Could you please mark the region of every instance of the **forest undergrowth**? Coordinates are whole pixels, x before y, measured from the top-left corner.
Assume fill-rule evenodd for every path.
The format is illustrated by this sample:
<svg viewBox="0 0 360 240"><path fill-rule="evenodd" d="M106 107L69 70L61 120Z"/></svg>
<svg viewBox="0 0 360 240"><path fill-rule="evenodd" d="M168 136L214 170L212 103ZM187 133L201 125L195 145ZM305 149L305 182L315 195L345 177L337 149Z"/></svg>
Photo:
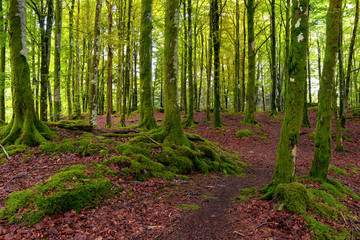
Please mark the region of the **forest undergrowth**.
<svg viewBox="0 0 360 240"><path fill-rule="evenodd" d="M276 150L283 115L270 116L263 113L256 114L257 125L248 126L241 124L244 115L227 112L222 113L223 127L213 128L211 122L204 122L205 112L196 112L193 119L199 123L190 130L184 130L197 148L167 146L161 145L147 133L116 134L86 129L78 130L55 127L60 139L31 148L23 146L6 147L10 160L5 154L1 154L0 205L0 239L165 239L335 239L359 239L360 215L360 185L360 132L359 117L351 118L344 133L344 146L347 152L341 153L334 151L327 182L318 182L304 177L300 177L295 184L280 187L273 200L261 200L261 190L271 179L275 163ZM314 149L314 134L316 123L316 108L308 111L312 128L301 128L296 171L297 176L306 175L310 167ZM135 114L125 120L127 126L136 125L140 117ZM97 123L101 131L105 126L105 116L100 116ZM163 113L155 112L157 123L161 124ZM119 117L113 116L113 127L119 124Z"/></svg>

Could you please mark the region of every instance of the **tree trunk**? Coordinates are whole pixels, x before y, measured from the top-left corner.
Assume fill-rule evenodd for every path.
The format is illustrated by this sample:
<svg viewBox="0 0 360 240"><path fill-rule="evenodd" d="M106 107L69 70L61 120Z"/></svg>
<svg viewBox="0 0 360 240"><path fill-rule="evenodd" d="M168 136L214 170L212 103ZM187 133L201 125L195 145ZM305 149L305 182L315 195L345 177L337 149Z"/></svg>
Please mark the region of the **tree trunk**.
<svg viewBox="0 0 360 240"><path fill-rule="evenodd" d="M339 83L340 101L339 116L342 128L345 128L345 80L344 75L343 48L343 12L341 12L339 38L338 45L339 43L338 51L339 71Z"/></svg>
<svg viewBox="0 0 360 240"><path fill-rule="evenodd" d="M271 19L270 17L271 23L271 72L272 83L271 102L271 115L275 115L277 114L276 103L276 88L277 84L276 63L276 36L275 17L275 0L271 0Z"/></svg>
<svg viewBox="0 0 360 240"><path fill-rule="evenodd" d="M40 101L40 121L47 121L47 98L49 82L48 76L49 74L50 57L51 47L51 37L53 17L53 0L47 0L47 5L48 7L46 21L46 27L44 22L45 18L41 17L40 19L42 20L40 24L41 34L41 78L40 82L41 86Z"/></svg>
<svg viewBox="0 0 360 240"><path fill-rule="evenodd" d="M235 113L240 111L240 107L239 105L241 96L240 95L240 87L239 89L240 83L240 45L239 47L240 41L240 35L239 31L240 27L240 15L239 0L236 0L236 16L235 35L235 64L235 70L234 89L234 100L233 104Z"/></svg>
<svg viewBox="0 0 360 240"><path fill-rule="evenodd" d="M5 69L6 63L5 65L6 55L6 39L5 41L6 26L4 20L4 16L2 4L2 0L0 0L0 38L5 40L1 42L0 47L0 120L5 121Z"/></svg>
<svg viewBox="0 0 360 240"><path fill-rule="evenodd" d="M188 44L187 46L188 36L188 32L186 22L186 1L184 0L182 1L183 5L183 13L184 19L183 17L184 34L183 45L182 70L181 89L181 109L183 110L185 115L189 114L188 113L187 100L187 66L188 60L187 62L188 56L187 58L188 50L187 52Z"/></svg>
<svg viewBox="0 0 360 240"><path fill-rule="evenodd" d="M152 95L151 83L152 81L152 0L142 0L141 11L140 47L140 121L138 126L142 128L150 130L151 129L156 128L156 123L153 110Z"/></svg>
<svg viewBox="0 0 360 240"><path fill-rule="evenodd" d="M54 121L58 121L60 120L61 110L61 101L60 90L61 68L61 42L62 20L62 0L56 0L55 5L56 10L55 13L55 47L54 66L55 70L54 71Z"/></svg>
<svg viewBox="0 0 360 240"><path fill-rule="evenodd" d="M127 25L126 47L126 55L125 70L125 74L123 84L123 93L122 98L123 102L122 103L122 112L120 120L120 127L124 127L126 126L125 121L125 117L127 113L127 100L129 96L130 73L130 60L131 62L130 53L130 46L131 42L130 42L131 22L131 16L132 0L129 0Z"/></svg>
<svg viewBox="0 0 360 240"><path fill-rule="evenodd" d="M295 181L295 166L300 128L303 111L304 87L304 83L306 80L306 67L308 35L308 0L293 0L292 9L291 41L290 52L290 56L288 60L288 68L290 80L287 87L286 92L285 114L281 130L279 144L278 143L275 168L272 181L267 187L268 191L267 195L271 196L276 186L281 183L289 183Z"/></svg>
<svg viewBox="0 0 360 240"><path fill-rule="evenodd" d="M344 121L346 120L345 117L347 110L349 97L350 83L350 78L352 66L352 61L354 53L354 47L357 34L357 31L359 19L359 0L356 0L356 9L354 23L353 31L350 44L349 51L348 62L347 69L347 73L345 79L345 84L346 84L345 88L344 115ZM344 122L344 126L345 128L345 124Z"/></svg>
<svg viewBox="0 0 360 240"><path fill-rule="evenodd" d="M248 80L247 85L246 104L247 102L244 122L247 124L256 124L255 115L255 103L254 99L255 91L255 65L256 67L255 58L255 48L254 25L254 13L255 11L254 0L248 0L247 7L248 39Z"/></svg>
<svg viewBox="0 0 360 240"><path fill-rule="evenodd" d="M49 139L57 136L37 118L34 109L34 105L30 83L30 71L28 62L26 30L26 5L25 0L11 0L8 2L9 36L10 60L12 76L11 77L12 92L13 98L12 104L13 108L13 114L12 119L5 129L1 132L2 144L24 144L30 146L35 146Z"/></svg>
<svg viewBox="0 0 360 240"><path fill-rule="evenodd" d="M319 99L319 106L317 114L317 123L315 135L315 149L314 156L309 174L312 177L317 178L326 179L331 158L332 153L331 138L331 104L336 62L336 56L338 49L339 34L341 14L342 2L341 0L330 0L330 2L327 16L326 35L326 46L322 77L320 82Z"/></svg>
<svg viewBox="0 0 360 240"><path fill-rule="evenodd" d="M212 64L212 40L211 33L210 31L208 45L207 68L207 75L206 100L206 116L205 121L211 121L210 110L210 88L211 82ZM210 17L209 17L211 20L211 9L210 12ZM210 19L210 23L211 25L211 21Z"/></svg>
<svg viewBox="0 0 360 240"><path fill-rule="evenodd" d="M180 113L177 98L177 86L178 74L177 70L178 54L178 35L179 21L178 17L179 5L179 0L166 0L165 10L165 31L164 60L164 94L165 112L164 121L162 128L165 138L161 141L181 145L190 145L184 134L181 124Z"/></svg>
<svg viewBox="0 0 360 240"><path fill-rule="evenodd" d="M245 66L246 48L246 9L244 9L243 20L243 43L242 50L241 67L242 71L241 84L241 95L240 104L241 112L244 112L245 108L246 89L245 88Z"/></svg>
<svg viewBox="0 0 360 240"><path fill-rule="evenodd" d="M76 24L77 25L76 38L76 77L74 83L74 102L75 118L80 120L81 116L80 97L80 58L79 39L79 35L80 27L79 23L80 19L80 0L78 0L78 4Z"/></svg>
<svg viewBox="0 0 360 240"><path fill-rule="evenodd" d="M89 121L92 126L96 127L97 125L97 108L98 106L97 101L97 97L98 73L98 67L100 55L100 24L101 16L102 0L97 0L96 3L95 23L94 34L94 53L92 63L92 69L89 94L90 98L90 119Z"/></svg>
<svg viewBox="0 0 360 240"><path fill-rule="evenodd" d="M204 57L204 39L203 32L201 32L201 52L200 69L200 80L199 89L198 100L198 104L197 109L201 110L200 109L201 97L202 91L203 75L203 69L204 63L203 65ZM205 52L206 50L206 45L205 47Z"/></svg>
<svg viewBox="0 0 360 240"><path fill-rule="evenodd" d="M72 113L71 93L71 88L70 86L72 78L73 72L73 19L75 3L75 0L71 0L71 5L69 11L69 57L68 74L68 78L66 84L67 99L68 111L68 118L70 118Z"/></svg>
<svg viewBox="0 0 360 240"><path fill-rule="evenodd" d="M220 43L219 20L220 16L218 0L211 0L211 8L212 24L211 28L212 36L212 42L214 50L214 127L220 127L222 126L220 109Z"/></svg>
<svg viewBox="0 0 360 240"><path fill-rule="evenodd" d="M112 10L113 6L111 0L107 0L108 10L108 46L107 67L107 75L106 96L106 126L107 128L111 128L111 123L112 103L112 40L111 42L112 34Z"/></svg>

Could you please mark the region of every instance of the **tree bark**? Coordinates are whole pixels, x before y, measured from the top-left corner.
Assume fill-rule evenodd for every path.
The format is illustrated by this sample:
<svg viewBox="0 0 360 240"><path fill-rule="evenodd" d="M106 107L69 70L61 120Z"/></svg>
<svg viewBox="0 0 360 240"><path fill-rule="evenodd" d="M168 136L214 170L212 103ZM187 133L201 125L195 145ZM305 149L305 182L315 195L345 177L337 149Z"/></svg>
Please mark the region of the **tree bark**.
<svg viewBox="0 0 360 240"><path fill-rule="evenodd" d="M112 103L112 39L111 41L112 35L112 10L113 6L112 4L112 0L108 0L107 2L108 10L108 46L107 71L107 75L106 96L106 126L107 128L111 128L111 123Z"/></svg>
<svg viewBox="0 0 360 240"><path fill-rule="evenodd" d="M61 110L61 97L60 93L61 71L61 42L62 20L62 0L56 0L55 5L55 45L54 66L55 69L54 74L54 121L58 121L60 120Z"/></svg>
<svg viewBox="0 0 360 240"><path fill-rule="evenodd" d="M153 110L152 95L151 83L152 81L152 0L142 0L141 11L140 47L140 121L138 126L141 128L144 128L148 130L156 128L156 123Z"/></svg>
<svg viewBox="0 0 360 240"><path fill-rule="evenodd" d="M72 109L71 92L71 84L73 73L73 19L75 3L75 0L71 0L71 5L69 11L69 57L68 72L68 76L66 84L67 99L68 111L68 118L70 118L72 113Z"/></svg>
<svg viewBox="0 0 360 240"><path fill-rule="evenodd" d="M5 121L5 69L6 63L5 65L6 55L6 41L2 41L0 45L0 120ZM5 39L6 27L6 25L4 21L4 17L2 4L2 0L0 0L0 35L1 39Z"/></svg>
<svg viewBox="0 0 360 240"><path fill-rule="evenodd" d="M289 80L286 92L285 114L281 130L279 144L278 143L275 168L272 181L266 188L269 190L268 195L272 195L275 188L278 184L285 183L289 183L295 181L295 165L297 154L298 141L302 116L304 93L304 87L306 79L306 67L308 35L308 0L293 0L292 9L291 39L290 54L288 61Z"/></svg>
<svg viewBox="0 0 360 240"><path fill-rule="evenodd" d="M97 125L97 110L98 106L97 101L97 95L98 75L99 75L98 71L98 67L100 55L100 24L101 16L102 0L97 0L96 3L95 23L94 34L94 53L92 63L92 69L89 94L90 98L90 119L89 121L92 126L96 127Z"/></svg>
<svg viewBox="0 0 360 240"><path fill-rule="evenodd" d="M220 41L219 20L220 16L218 0L211 0L211 4L212 28L211 33L212 31L212 41L214 52L214 127L220 127L222 126L220 109Z"/></svg>
<svg viewBox="0 0 360 240"><path fill-rule="evenodd" d="M248 38L248 80L247 84L246 105L246 109L244 121L247 124L256 124L255 115L255 78L255 69L256 65L255 60L255 48L254 25L254 13L255 11L254 0L248 0L247 4L247 8Z"/></svg>
<svg viewBox="0 0 360 240"><path fill-rule="evenodd" d="M270 16L271 24L271 73L272 83L271 102L271 115L275 115L277 114L276 103L276 88L277 84L276 63L276 35L275 16L275 0L271 0L271 18Z"/></svg>
<svg viewBox="0 0 360 240"><path fill-rule="evenodd" d="M314 156L309 174L310 176L315 178L326 179L328 171L329 164L331 160L332 151L331 140L331 102L333 89L336 60L336 56L339 45L338 46L340 26L342 2L341 0L330 0L330 2L327 16L326 35L326 46L322 77L321 76L319 95L319 106L317 114L317 124L315 134L315 149Z"/></svg>

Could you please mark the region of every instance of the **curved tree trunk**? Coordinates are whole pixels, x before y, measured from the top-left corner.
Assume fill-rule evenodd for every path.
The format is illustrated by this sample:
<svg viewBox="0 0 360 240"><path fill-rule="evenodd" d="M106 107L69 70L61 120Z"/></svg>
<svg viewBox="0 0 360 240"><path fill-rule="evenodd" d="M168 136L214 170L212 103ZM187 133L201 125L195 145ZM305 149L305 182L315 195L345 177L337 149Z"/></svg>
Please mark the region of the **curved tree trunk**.
<svg viewBox="0 0 360 240"><path fill-rule="evenodd" d="M56 137L53 132L38 119L34 110L34 105L30 83L30 71L28 62L26 30L26 5L25 0L11 0L9 3L9 10L8 14L9 18L9 38L10 56L12 76L11 79L13 99L13 114L11 122L7 126L1 133L2 144L24 144L30 146L35 146L48 139Z"/></svg>
<svg viewBox="0 0 360 240"><path fill-rule="evenodd" d="M140 109L140 121L138 126L149 130L155 128L156 128L156 124L153 110L152 95L151 85L152 79L152 0L142 0L141 12L141 16L140 45L140 92L141 96Z"/></svg>
<svg viewBox="0 0 360 240"><path fill-rule="evenodd" d="M315 135L315 149L314 156L309 174L311 177L324 179L327 177L328 169L331 159L332 154L331 135L331 104L335 70L336 62L336 56L338 49L339 32L341 15L342 1L340 0L330 0L330 3L327 16L326 37L326 46L325 55L319 93L319 106L317 114L317 123Z"/></svg>

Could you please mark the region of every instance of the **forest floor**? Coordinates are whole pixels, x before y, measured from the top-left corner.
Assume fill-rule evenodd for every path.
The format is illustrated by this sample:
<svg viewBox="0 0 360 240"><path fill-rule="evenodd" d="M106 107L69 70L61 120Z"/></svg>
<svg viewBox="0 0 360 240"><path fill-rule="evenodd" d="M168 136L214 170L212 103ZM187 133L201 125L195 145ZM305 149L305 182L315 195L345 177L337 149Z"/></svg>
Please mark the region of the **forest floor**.
<svg viewBox="0 0 360 240"><path fill-rule="evenodd" d="M261 188L270 182L275 164L276 150L279 139L283 115L273 116L261 113L256 114L257 126L246 126L241 124L243 115L223 113L222 120L225 126L221 128L212 128L212 122L204 122L205 113L199 112L194 115L198 123L196 129L184 131L197 134L205 139L219 143L221 147L238 152L240 158L252 166L247 168L244 176L226 176L222 174L188 174L189 180L168 180L151 178L143 182L133 182L118 178L111 179L114 184L121 187L125 190L106 200L97 208L84 209L79 212L72 211L45 217L42 221L34 225L17 224L9 225L7 221L0 219L0 239L180 239L311 239L311 234L304 220L294 213L284 210L278 211L279 203L260 199L259 195L251 197L246 201L234 201L241 188ZM0 166L0 208L4 206L6 198L12 192L26 189L48 178L61 168L79 163L84 164L103 159L97 154L85 157L74 154L45 155L37 148L32 148L33 154L27 157L27 163L23 163L26 152L11 156L11 159ZM360 195L360 174L353 169L360 169L360 119L352 119L346 124L349 132L344 134L353 141L344 141L346 153L333 152L332 164L347 171L348 175L338 175L330 170L329 177L338 179L352 188L356 194ZM314 141L310 133L315 132L316 120L316 111L310 110L309 115L312 128L301 128L296 167L296 174L299 176L308 174L314 151ZM241 139L234 134L241 129L251 129L254 135ZM57 130L61 138L73 137L75 133L69 130ZM134 116L126 120L127 126L137 124L140 116ZM358 207L357 214L360 218L360 203L350 198L350 204ZM98 122L100 128L105 126L105 117L100 116ZM163 114L156 112L156 119L162 119ZM113 118L114 126L118 125L119 119Z"/></svg>

